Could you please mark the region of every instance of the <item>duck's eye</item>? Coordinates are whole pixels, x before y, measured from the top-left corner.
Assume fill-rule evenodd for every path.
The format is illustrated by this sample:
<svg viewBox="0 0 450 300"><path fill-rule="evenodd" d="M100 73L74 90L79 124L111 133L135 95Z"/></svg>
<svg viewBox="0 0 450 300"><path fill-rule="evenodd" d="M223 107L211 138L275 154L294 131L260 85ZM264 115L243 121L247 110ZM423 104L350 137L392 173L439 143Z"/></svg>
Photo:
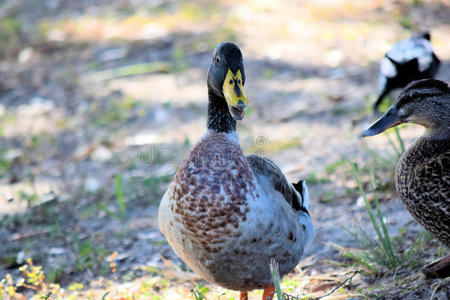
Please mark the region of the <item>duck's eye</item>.
<svg viewBox="0 0 450 300"><path fill-rule="evenodd" d="M218 64L220 63L220 58L217 54L214 58L215 63Z"/></svg>
<svg viewBox="0 0 450 300"><path fill-rule="evenodd" d="M233 80L231 78L229 81L229 84L233 84Z"/></svg>
<svg viewBox="0 0 450 300"><path fill-rule="evenodd" d="M241 80L239 79L238 78L237 82L240 86L241 83Z"/></svg>

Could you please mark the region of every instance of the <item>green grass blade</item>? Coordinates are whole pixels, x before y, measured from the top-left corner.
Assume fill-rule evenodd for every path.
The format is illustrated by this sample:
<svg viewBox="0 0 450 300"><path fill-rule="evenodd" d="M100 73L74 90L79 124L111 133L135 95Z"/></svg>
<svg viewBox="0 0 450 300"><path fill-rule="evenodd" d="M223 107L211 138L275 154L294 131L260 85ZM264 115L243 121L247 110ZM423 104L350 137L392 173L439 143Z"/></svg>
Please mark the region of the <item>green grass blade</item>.
<svg viewBox="0 0 450 300"><path fill-rule="evenodd" d="M269 264L272 276L273 281L275 288L278 300L284 300L283 293L282 295L280 284L280 277L278 267L278 265L274 258L271 258Z"/></svg>
<svg viewBox="0 0 450 300"><path fill-rule="evenodd" d="M120 173L115 176L115 189L117 201L119 208L120 215L123 219L125 217L126 213L126 208L123 195L122 182Z"/></svg>
<svg viewBox="0 0 450 300"><path fill-rule="evenodd" d="M377 272L377 270L374 266L370 265L370 264L360 257L350 252L345 252L343 255L346 257L351 259L366 267L371 271L375 273Z"/></svg>
<svg viewBox="0 0 450 300"><path fill-rule="evenodd" d="M357 182L358 188L363 199L365 204L366 209L368 212L370 219L378 237L381 239L382 235L378 225L376 222L374 215L367 199L367 197L362 185L361 179L360 179L358 167L356 163L352 162L351 163L352 169L355 179Z"/></svg>
<svg viewBox="0 0 450 300"><path fill-rule="evenodd" d="M382 241L383 247L388 256L390 263L390 265L393 269L397 264L397 258L393 250L393 249L390 236L387 228L387 224L384 222L382 213L380 207L376 192L375 177L374 173L372 169L373 168L369 168L370 178L370 182L371 188L374 194L374 200L376 207L376 209L379 220L383 233L383 237Z"/></svg>
<svg viewBox="0 0 450 300"><path fill-rule="evenodd" d="M405 148L403 140L400 135L400 133L398 127L394 127L395 132L397 140L401 150L401 152L402 154L405 150Z"/></svg>
<svg viewBox="0 0 450 300"><path fill-rule="evenodd" d="M401 150L398 149L393 140L392 140L390 135L388 134L390 133L386 133L386 136L390 145L394 151L398 158L401 154Z"/></svg>

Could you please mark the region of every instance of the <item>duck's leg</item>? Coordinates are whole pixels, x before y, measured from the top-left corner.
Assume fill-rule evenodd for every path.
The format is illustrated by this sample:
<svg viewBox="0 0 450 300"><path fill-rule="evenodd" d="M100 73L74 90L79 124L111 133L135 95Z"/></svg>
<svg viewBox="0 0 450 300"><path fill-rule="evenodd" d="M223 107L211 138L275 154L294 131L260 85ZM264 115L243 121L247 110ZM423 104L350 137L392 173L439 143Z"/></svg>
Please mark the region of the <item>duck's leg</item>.
<svg viewBox="0 0 450 300"><path fill-rule="evenodd" d="M273 298L273 296L275 292L275 288L273 285L265 288L263 293L262 300L272 300Z"/></svg>
<svg viewBox="0 0 450 300"><path fill-rule="evenodd" d="M448 255L424 267L422 271L425 275L426 277L431 278L444 278L450 276L450 255Z"/></svg>
<svg viewBox="0 0 450 300"><path fill-rule="evenodd" d="M240 292L240 300L248 300L248 292Z"/></svg>

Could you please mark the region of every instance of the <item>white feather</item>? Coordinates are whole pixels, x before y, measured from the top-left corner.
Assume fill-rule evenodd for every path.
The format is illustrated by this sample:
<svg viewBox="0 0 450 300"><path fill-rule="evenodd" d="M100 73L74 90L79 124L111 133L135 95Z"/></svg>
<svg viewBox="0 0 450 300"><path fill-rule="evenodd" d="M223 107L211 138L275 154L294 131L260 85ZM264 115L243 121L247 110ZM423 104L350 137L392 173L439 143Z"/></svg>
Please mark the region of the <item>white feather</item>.
<svg viewBox="0 0 450 300"><path fill-rule="evenodd" d="M303 205L307 210L309 207L309 191L305 179L302 183L303 191L302 197L303 199Z"/></svg>
<svg viewBox="0 0 450 300"><path fill-rule="evenodd" d="M305 228L305 247L311 243L314 237L315 232L310 215L303 211L299 211L299 218L300 222ZM302 196L303 200L303 205L308 211L309 203L309 191L305 180L302 182L303 190Z"/></svg>

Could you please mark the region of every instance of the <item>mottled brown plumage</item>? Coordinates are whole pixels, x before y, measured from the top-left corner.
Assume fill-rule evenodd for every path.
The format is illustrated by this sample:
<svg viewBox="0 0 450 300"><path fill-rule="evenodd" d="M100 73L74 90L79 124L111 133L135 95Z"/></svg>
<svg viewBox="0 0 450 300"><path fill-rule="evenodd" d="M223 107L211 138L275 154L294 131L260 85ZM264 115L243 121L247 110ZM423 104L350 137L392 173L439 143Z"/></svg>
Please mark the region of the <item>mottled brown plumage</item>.
<svg viewBox="0 0 450 300"><path fill-rule="evenodd" d="M426 129L425 134L421 137L408 149L402 155L397 164L395 175L396 189L406 207L413 217L440 241L450 248L450 88L446 83L432 79L427 79L413 82L405 88L394 103L384 115L366 130L364 131L363 136L369 136L378 134L393 126L407 122L423 125ZM442 274L448 274L450 266L446 265Z"/></svg>
<svg viewBox="0 0 450 300"><path fill-rule="evenodd" d="M422 137L402 155L397 165L395 178L396 188L407 209L421 225L422 225L439 240L450 248L450 140L437 140L427 137Z"/></svg>
<svg viewBox="0 0 450 300"><path fill-rule="evenodd" d="M195 271L206 280L229 289L244 291L270 286L272 282L269 266L269 260L272 256L278 262L281 277L291 271L297 264L303 253L304 246L312 238L310 224L302 224L302 219L309 219L303 198L306 194L300 195L287 180L273 161L254 155L244 156L239 144L235 143L228 134L211 131L206 134L188 154L178 170L173 181L161 202L159 216L160 228L178 255ZM302 210L297 209L293 206L301 206Z"/></svg>

